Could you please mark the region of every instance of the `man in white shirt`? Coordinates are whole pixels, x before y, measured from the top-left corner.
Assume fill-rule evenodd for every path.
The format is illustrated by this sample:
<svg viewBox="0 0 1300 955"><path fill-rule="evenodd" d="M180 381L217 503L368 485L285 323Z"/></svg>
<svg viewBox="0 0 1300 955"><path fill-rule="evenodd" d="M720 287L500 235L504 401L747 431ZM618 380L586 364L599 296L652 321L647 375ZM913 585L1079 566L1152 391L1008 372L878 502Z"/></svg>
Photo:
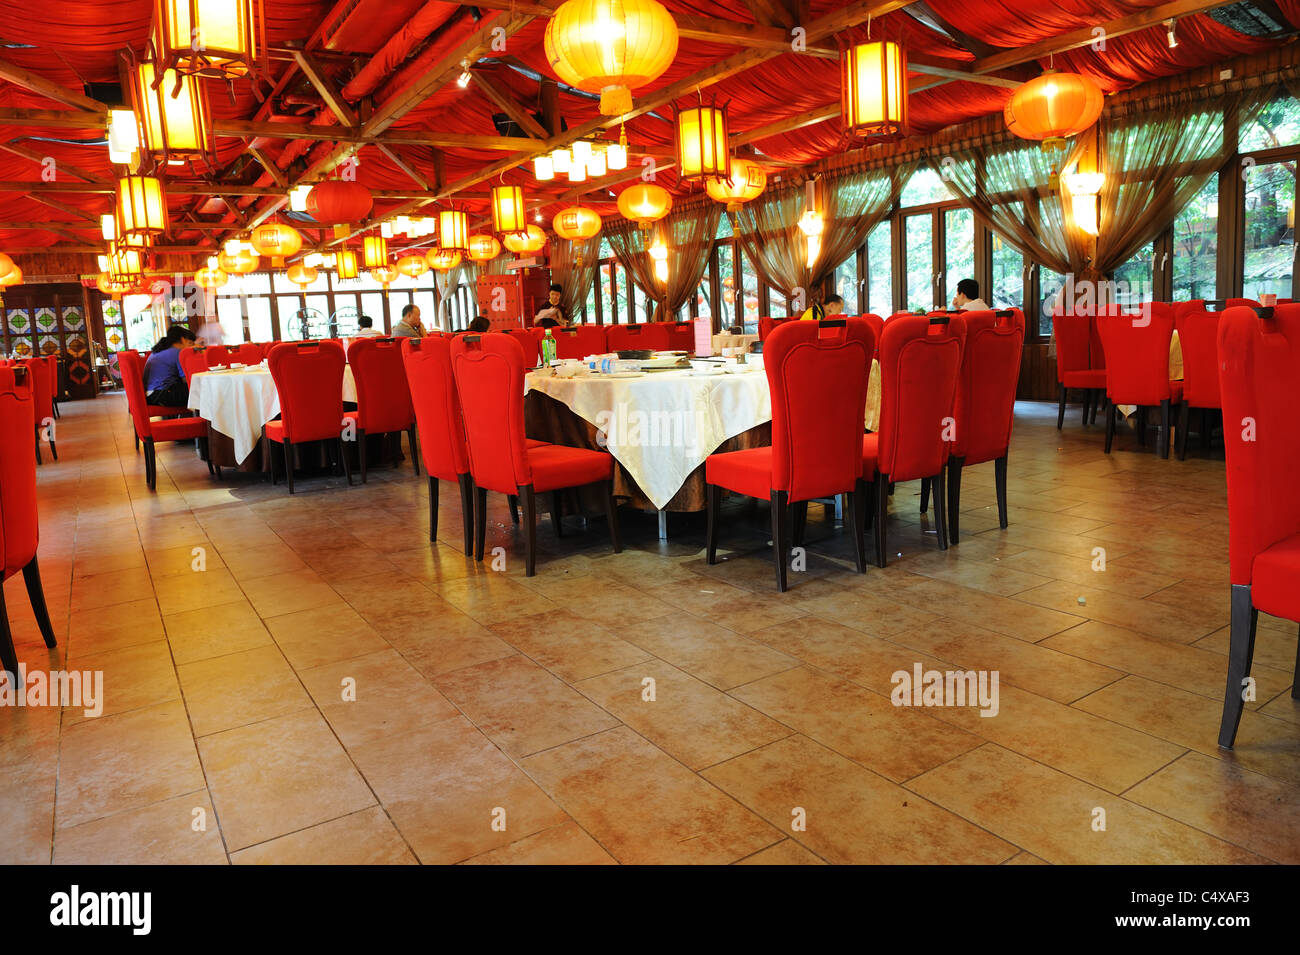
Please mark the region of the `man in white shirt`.
<svg viewBox="0 0 1300 955"><path fill-rule="evenodd" d="M358 320L359 328L354 337L383 337L383 332L373 327L373 318L363 315Z"/></svg>
<svg viewBox="0 0 1300 955"><path fill-rule="evenodd" d="M975 280L969 278L958 281L956 294L953 301L953 309L989 311L990 307L980 296L979 283Z"/></svg>

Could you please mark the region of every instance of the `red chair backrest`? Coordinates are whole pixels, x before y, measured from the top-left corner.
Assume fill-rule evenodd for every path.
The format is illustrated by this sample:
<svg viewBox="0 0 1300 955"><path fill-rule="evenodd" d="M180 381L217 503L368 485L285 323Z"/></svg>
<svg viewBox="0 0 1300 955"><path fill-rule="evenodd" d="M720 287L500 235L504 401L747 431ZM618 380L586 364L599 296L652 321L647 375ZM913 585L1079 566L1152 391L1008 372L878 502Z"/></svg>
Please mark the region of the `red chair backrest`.
<svg viewBox="0 0 1300 955"><path fill-rule="evenodd" d="M1224 311L1219 325L1218 348L1225 441L1230 543L1230 583L1250 585L1255 556L1279 541L1300 533L1300 494L1296 493L1297 475L1300 471L1300 420L1294 412L1295 369L1300 366L1300 303L1274 307L1272 318L1262 319L1249 307L1233 307Z"/></svg>
<svg viewBox="0 0 1300 955"><path fill-rule="evenodd" d="M470 468L476 486L501 493L516 494L519 486L532 483L532 473L527 458L524 419L524 385L525 359L523 350L516 336L489 333L455 336L450 345L453 374L462 411L470 460Z"/></svg>
<svg viewBox="0 0 1300 955"><path fill-rule="evenodd" d="M216 367L222 365L230 365L231 359L230 349L220 343L215 345L210 345L205 348L206 356L209 367Z"/></svg>
<svg viewBox="0 0 1300 955"><path fill-rule="evenodd" d="M693 352L695 347L695 335L693 322L686 321L663 323L668 337L668 350L681 350Z"/></svg>
<svg viewBox="0 0 1300 955"><path fill-rule="evenodd" d="M1093 320L1090 316L1070 313L1053 314L1052 322L1056 346L1056 364L1058 383L1063 383L1065 372L1090 370L1090 348L1091 328Z"/></svg>
<svg viewBox="0 0 1300 955"><path fill-rule="evenodd" d="M1218 336L1222 313L1206 311L1202 309L1180 309L1175 320L1183 361L1183 400L1191 406L1202 408L1221 408L1218 350Z"/></svg>
<svg viewBox="0 0 1300 955"><path fill-rule="evenodd" d="M788 323L774 330L764 347L764 365L769 384L772 406L772 489L788 491L791 501L801 501L851 491L861 476L863 423L870 364L876 345L870 325L859 318Z"/></svg>
<svg viewBox="0 0 1300 955"><path fill-rule="evenodd" d="M203 347L193 347L189 348L182 348L178 360L187 383L192 380L193 375L206 371L208 367L207 349Z"/></svg>
<svg viewBox="0 0 1300 955"><path fill-rule="evenodd" d="M759 340L765 342L774 329L787 322L796 321L798 318L782 318L760 317L758 321L758 330Z"/></svg>
<svg viewBox="0 0 1300 955"><path fill-rule="evenodd" d="M34 357L20 361L28 370L30 377L30 386L32 397L33 424L38 427L53 417L53 410L49 363L42 357Z"/></svg>
<svg viewBox="0 0 1300 955"><path fill-rule="evenodd" d="M878 449L878 470L892 480L903 481L937 475L947 461L966 326L963 315L941 318L897 315L885 324L880 351L882 397Z"/></svg>
<svg viewBox="0 0 1300 955"><path fill-rule="evenodd" d="M245 342L240 345L236 351L232 353L232 358L238 362L247 365L254 365L259 363L262 359L262 347L250 342Z"/></svg>
<svg viewBox="0 0 1300 955"><path fill-rule="evenodd" d="M32 408L31 372L25 373L13 366L0 367L0 572L0 579L7 579L31 561L37 552L39 532L35 470L35 455L31 424L34 416Z"/></svg>
<svg viewBox="0 0 1300 955"><path fill-rule="evenodd" d="M147 397L144 391L143 380L144 359L134 350L118 352L118 360L123 386L128 402L128 408L133 421L137 436L142 439L153 437L148 412Z"/></svg>
<svg viewBox="0 0 1300 955"><path fill-rule="evenodd" d="M541 358L540 339L544 333L544 329L539 328L511 328L501 330L508 336L519 343L527 367L535 367L539 365Z"/></svg>
<svg viewBox="0 0 1300 955"><path fill-rule="evenodd" d="M426 471L435 478L452 481L470 471L469 454L465 436L464 423L451 365L451 337L437 333L421 339L402 338L402 356L419 434L419 446Z"/></svg>
<svg viewBox="0 0 1300 955"><path fill-rule="evenodd" d="M1169 374L1169 354L1174 322L1170 316L1153 314L1146 316L1102 316L1097 321L1108 359L1106 370L1107 394L1111 401L1118 404L1155 405L1171 397Z"/></svg>
<svg viewBox="0 0 1300 955"><path fill-rule="evenodd" d="M51 396L52 400L57 400L60 395L60 366L62 362L60 355L56 353L45 356L45 361L49 370L49 379Z"/></svg>
<svg viewBox="0 0 1300 955"><path fill-rule="evenodd" d="M869 313L860 317L871 327L875 343L875 352L872 357L878 359L880 343L884 327L884 319L878 315Z"/></svg>
<svg viewBox="0 0 1300 955"><path fill-rule="evenodd" d="M567 328L553 328L552 332L557 346L557 357L561 359L581 359L594 354L602 354L607 351L605 328L595 325L583 325Z"/></svg>
<svg viewBox="0 0 1300 955"><path fill-rule="evenodd" d="M267 363L278 392L285 438L292 443L338 438L341 434L343 414L342 389L345 361L342 346L332 342L281 343L272 349Z"/></svg>
<svg viewBox="0 0 1300 955"><path fill-rule="evenodd" d="M353 341L348 352L348 359L353 371L357 391L358 427L370 434L407 430L415 421L411 397L404 371L400 338L363 338Z"/></svg>
<svg viewBox="0 0 1300 955"><path fill-rule="evenodd" d="M1000 458L1008 452L1025 330L1023 313L1018 308L1004 311L967 311L964 316L966 331L956 404L956 439L951 448L951 454L972 465Z"/></svg>
<svg viewBox="0 0 1300 955"><path fill-rule="evenodd" d="M653 350L668 350L668 335L663 324L649 323L625 325L619 324L605 326L608 351L648 349Z"/></svg>

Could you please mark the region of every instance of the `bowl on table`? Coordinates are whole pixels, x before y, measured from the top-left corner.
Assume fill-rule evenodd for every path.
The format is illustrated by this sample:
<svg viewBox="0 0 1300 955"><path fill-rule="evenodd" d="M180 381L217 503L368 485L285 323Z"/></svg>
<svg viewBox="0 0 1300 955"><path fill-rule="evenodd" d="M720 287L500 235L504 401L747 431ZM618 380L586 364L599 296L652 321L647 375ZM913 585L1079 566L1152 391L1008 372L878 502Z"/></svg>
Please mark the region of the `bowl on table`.
<svg viewBox="0 0 1300 955"><path fill-rule="evenodd" d="M635 360L640 361L650 359L654 353L651 349L636 349L634 350L620 350L616 352L617 356L620 360Z"/></svg>

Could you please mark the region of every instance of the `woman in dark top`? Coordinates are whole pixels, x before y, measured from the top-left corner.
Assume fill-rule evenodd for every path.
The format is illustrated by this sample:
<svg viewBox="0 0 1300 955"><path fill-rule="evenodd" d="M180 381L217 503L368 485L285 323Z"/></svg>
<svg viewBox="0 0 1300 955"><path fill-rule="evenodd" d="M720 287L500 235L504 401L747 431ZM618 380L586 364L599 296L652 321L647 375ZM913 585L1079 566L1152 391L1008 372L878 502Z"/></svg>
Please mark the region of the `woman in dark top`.
<svg viewBox="0 0 1300 955"><path fill-rule="evenodd" d="M143 373L143 382L149 404L177 407L186 407L188 400L188 386L179 360L180 350L193 345L196 339L195 333L182 326L172 324L164 337L155 344L144 366Z"/></svg>

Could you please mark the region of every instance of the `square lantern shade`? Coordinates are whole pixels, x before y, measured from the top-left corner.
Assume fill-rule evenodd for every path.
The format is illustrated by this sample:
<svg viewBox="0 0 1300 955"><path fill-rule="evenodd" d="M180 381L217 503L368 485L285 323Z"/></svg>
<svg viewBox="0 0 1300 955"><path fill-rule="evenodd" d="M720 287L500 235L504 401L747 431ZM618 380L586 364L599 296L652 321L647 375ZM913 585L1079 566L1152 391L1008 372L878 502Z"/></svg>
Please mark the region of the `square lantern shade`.
<svg viewBox="0 0 1300 955"><path fill-rule="evenodd" d="M513 234L524 234L527 230L527 212L525 206L523 192L521 186L499 185L491 189L494 232L500 235Z"/></svg>
<svg viewBox="0 0 1300 955"><path fill-rule="evenodd" d="M469 249L467 217L463 211L451 209L439 211L439 229L440 239L439 244L443 249L454 250L467 253Z"/></svg>
<svg viewBox="0 0 1300 955"><path fill-rule="evenodd" d="M168 211L161 181L157 177L140 175L128 175L118 181L114 210L116 238L121 245L141 246L143 240L147 241L165 234L168 228Z"/></svg>
<svg viewBox="0 0 1300 955"><path fill-rule="evenodd" d="M261 31L265 22L262 0L154 0L153 41L156 56L162 65L180 72L228 79L245 76L252 70L260 49L266 46Z"/></svg>
<svg viewBox="0 0 1300 955"><path fill-rule="evenodd" d="M155 62L143 61L133 67L130 82L133 107L140 129L140 138L143 149L165 163L178 163L211 155L210 128L208 123L206 98L197 78L168 69L158 73Z"/></svg>
<svg viewBox="0 0 1300 955"><path fill-rule="evenodd" d="M359 274L357 257L354 251L342 248L337 254L336 259L337 277L341 280L356 279Z"/></svg>
<svg viewBox="0 0 1300 955"><path fill-rule="evenodd" d="M849 47L842 53L842 117L845 129L852 134L867 137L898 137L905 134L907 123L907 70L905 53L900 45L891 41L874 41Z"/></svg>
<svg viewBox="0 0 1300 955"><path fill-rule="evenodd" d="M371 235L363 238L363 260L366 267L371 269L384 267L388 266L388 257L386 239L382 236Z"/></svg>
<svg viewBox="0 0 1300 955"><path fill-rule="evenodd" d="M144 270L142 253L137 249L130 249L111 246L107 259L107 271L112 281L117 282L134 283L143 277Z"/></svg>
<svg viewBox="0 0 1300 955"><path fill-rule="evenodd" d="M677 154L681 179L689 181L719 179L727 179L730 174L727 119L724 107L699 106L678 112L676 126Z"/></svg>

